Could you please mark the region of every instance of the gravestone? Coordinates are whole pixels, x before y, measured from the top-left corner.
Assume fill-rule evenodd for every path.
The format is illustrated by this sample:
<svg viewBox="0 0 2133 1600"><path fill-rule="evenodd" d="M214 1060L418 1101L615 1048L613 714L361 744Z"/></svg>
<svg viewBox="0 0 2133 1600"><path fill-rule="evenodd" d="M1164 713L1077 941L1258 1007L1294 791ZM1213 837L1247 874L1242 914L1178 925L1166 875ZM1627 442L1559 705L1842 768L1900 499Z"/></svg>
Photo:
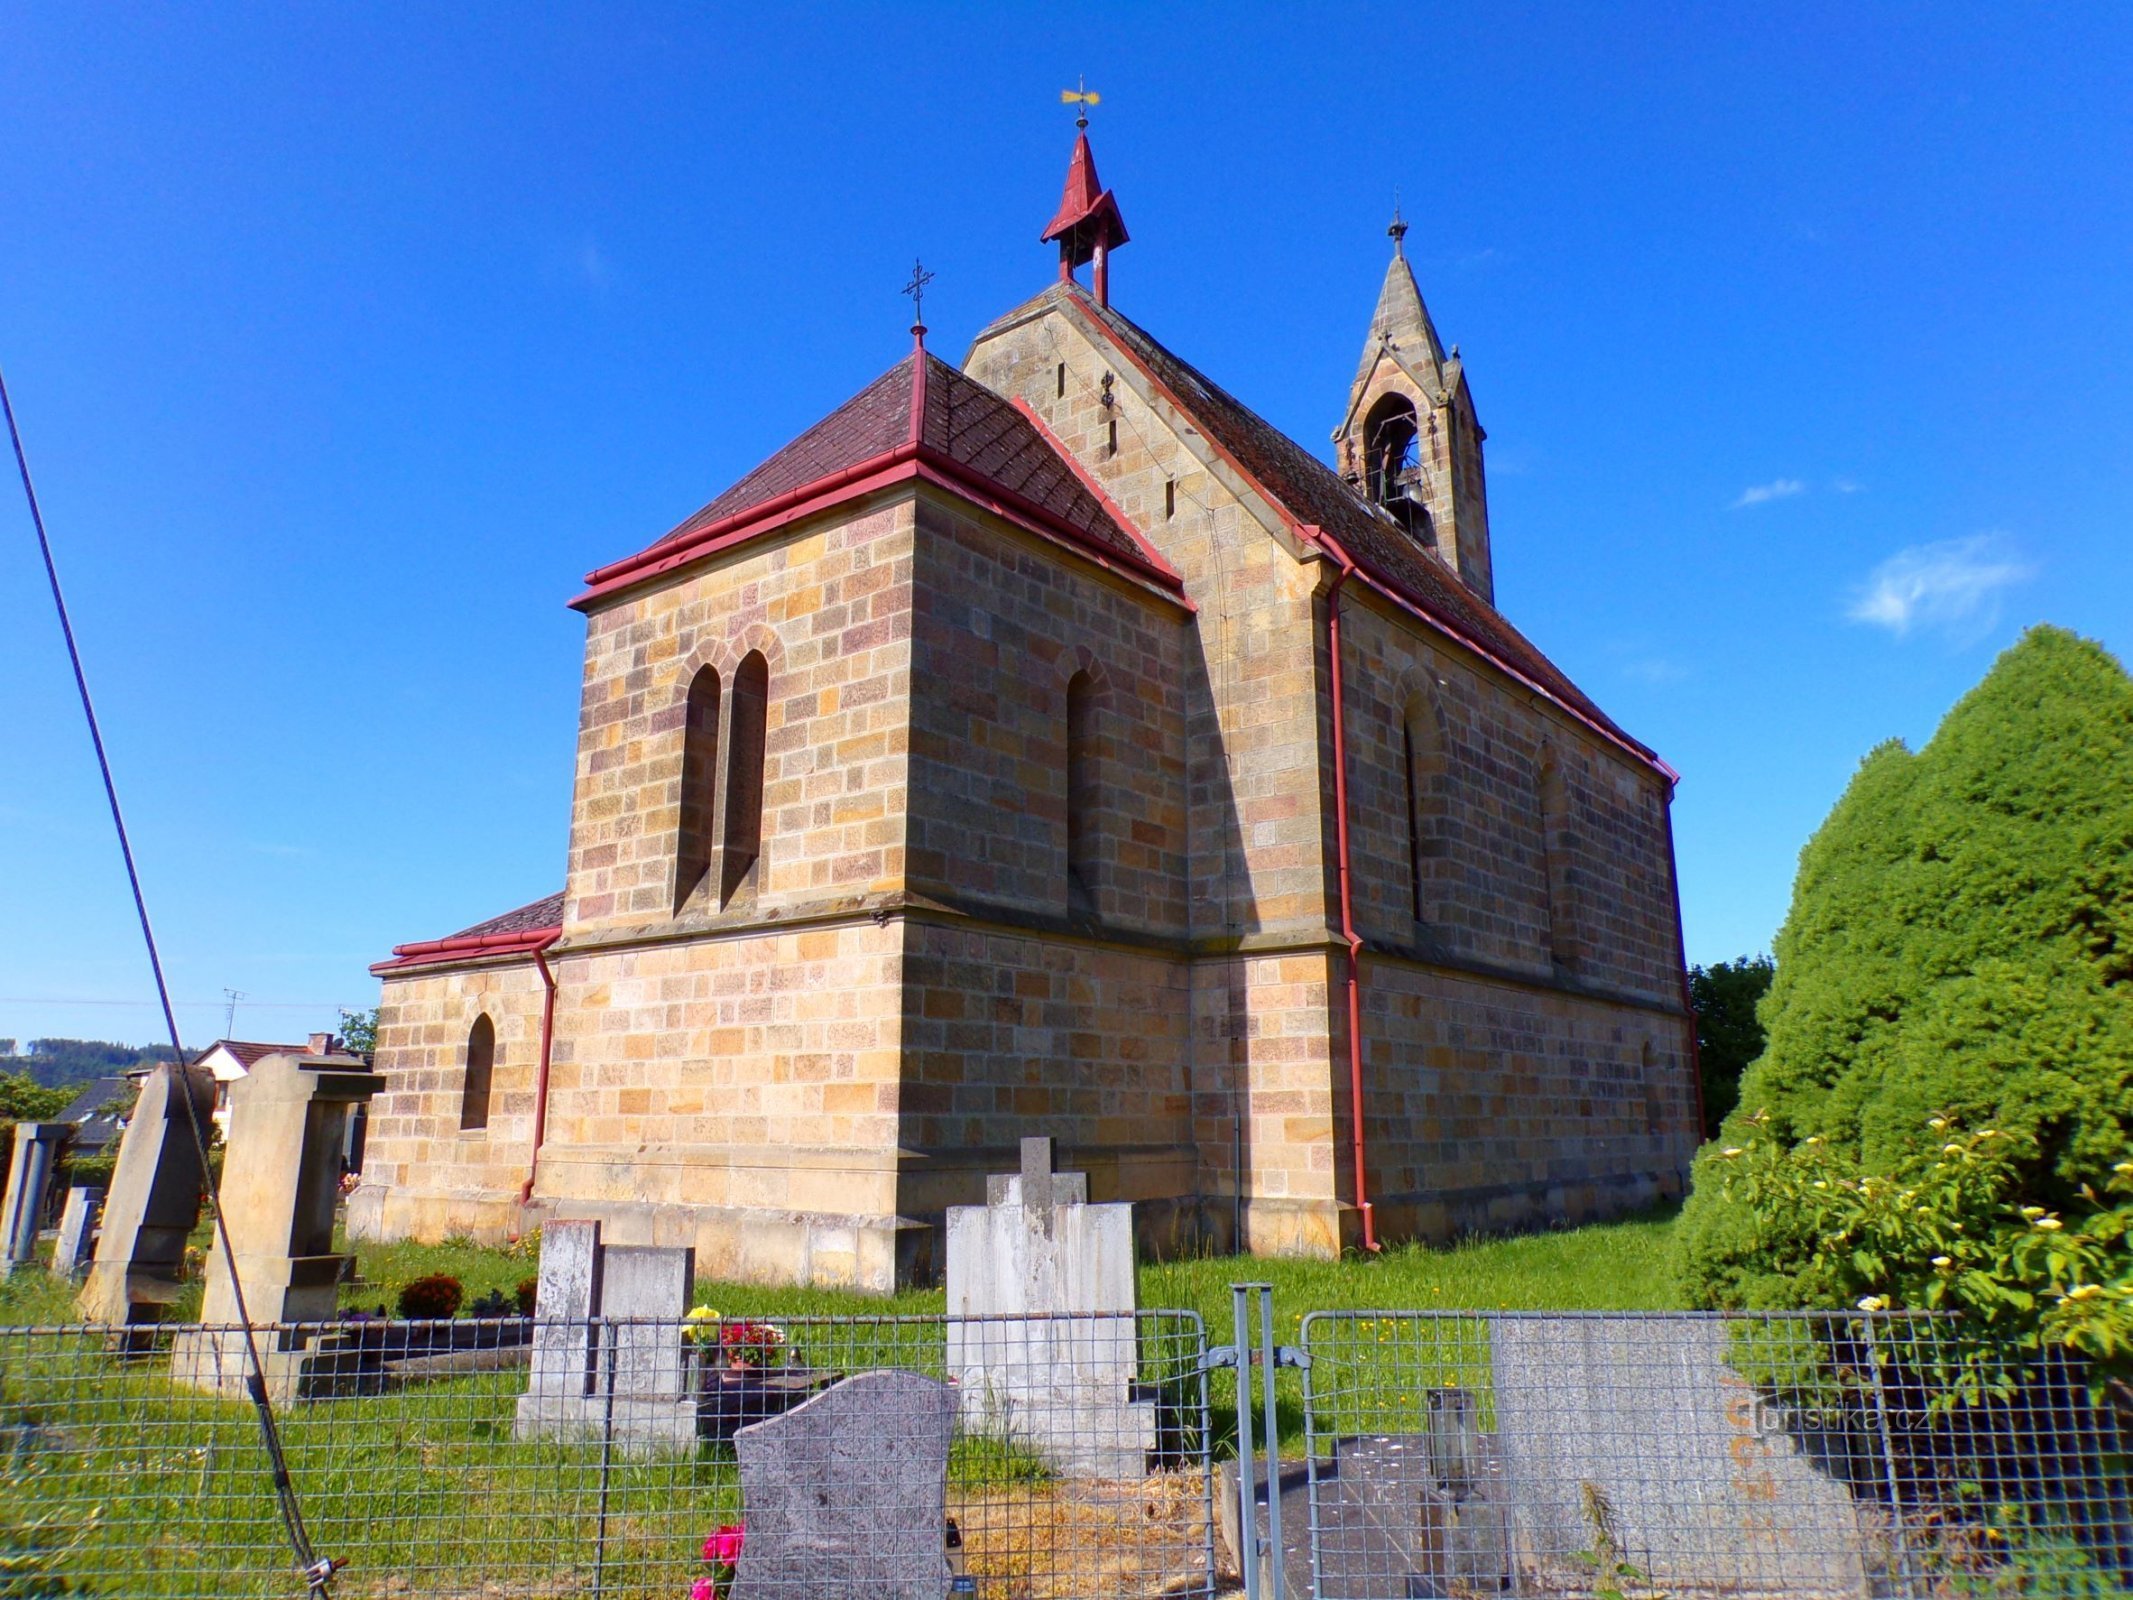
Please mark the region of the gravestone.
<svg viewBox="0 0 2133 1600"><path fill-rule="evenodd" d="M1603 1504L1617 1549L1650 1585L1671 1588L1721 1587L1728 1596L1855 1599L1867 1595L1867 1538L1846 1487L1817 1469L1725 1358L1730 1324L1714 1318L1588 1319L1504 1317L1491 1320L1494 1408L1506 1479L1523 1542L1543 1574L1576 1571L1600 1541L1594 1522Z"/></svg>
<svg viewBox="0 0 2133 1600"><path fill-rule="evenodd" d="M585 1399L593 1392L596 1345L589 1325L599 1303L600 1223L596 1221L550 1221L542 1225L534 1328L532 1333L527 1390L518 1401L515 1433L523 1439L557 1431L566 1419L574 1425L581 1423Z"/></svg>
<svg viewBox="0 0 2133 1600"><path fill-rule="evenodd" d="M527 1389L517 1403L514 1431L517 1437L595 1438L610 1432L619 1447L635 1455L694 1448L700 1415L694 1373L683 1339L683 1324L693 1283L693 1251L686 1248L603 1246L598 1222L550 1222L543 1227L535 1326Z"/></svg>
<svg viewBox="0 0 2133 1600"><path fill-rule="evenodd" d="M736 1567L731 1600L944 1600L952 1575L945 1551L946 1475L958 1401L952 1389L936 1380L901 1371L875 1371L843 1379L779 1417L742 1428L735 1434L746 1535Z"/></svg>
<svg viewBox="0 0 2133 1600"><path fill-rule="evenodd" d="M1336 1600L1396 1600L1500 1593L1509 1585L1515 1568L1494 1443L1477 1433L1457 1439L1455 1452L1445 1452L1449 1430L1435 1426L1439 1395L1471 1397L1456 1389L1430 1392L1433 1428L1429 1433L1368 1435L1335 1439L1330 1455L1313 1464L1291 1463L1280 1473L1284 1587L1292 1598L1319 1594ZM1242 1572L1235 1467L1225 1462L1216 1497L1218 1531L1232 1566ZM1267 1484L1254 1484L1259 1540L1267 1534ZM1316 1528L1317 1566L1311 1553ZM1262 1562L1262 1592L1268 1586Z"/></svg>
<svg viewBox="0 0 2133 1600"><path fill-rule="evenodd" d="M199 1219L205 1179L190 1119L196 1117L203 1136L210 1127L216 1099L215 1079L207 1069L164 1063L149 1073L122 1139L97 1238L94 1260L77 1303L84 1320L115 1327L159 1321L180 1292L186 1241Z"/></svg>
<svg viewBox="0 0 2133 1600"><path fill-rule="evenodd" d="M15 1124L12 1158L7 1175L4 1208L0 1208L0 1276L10 1275L16 1266L34 1259L52 1175L63 1147L75 1131L74 1124L62 1122L20 1122Z"/></svg>
<svg viewBox="0 0 2133 1600"><path fill-rule="evenodd" d="M683 1344L683 1324L693 1283L693 1250L686 1248L605 1246L600 1271L601 1315L605 1322L595 1399L605 1412L610 1391L613 1397L613 1429L619 1446L637 1454L666 1449L694 1449L697 1435L697 1401Z"/></svg>
<svg viewBox="0 0 2133 1600"><path fill-rule="evenodd" d="M104 1186L74 1186L69 1188L63 1206L50 1269L54 1275L71 1278L77 1275L88 1261L93 1246L97 1221L105 1196Z"/></svg>
<svg viewBox="0 0 2133 1600"><path fill-rule="evenodd" d="M375 1387L383 1380L377 1360L365 1360L352 1337L331 1327L339 1313L339 1285L353 1258L333 1250L333 1226L341 1176L340 1157L347 1119L385 1084L353 1055L276 1054L263 1057L230 1086L228 1135L218 1202L242 1292L242 1307L223 1251L210 1252L200 1331L180 1335L173 1343L172 1374L179 1382L229 1393L242 1392L249 1370L245 1321L256 1327L282 1325L283 1332L256 1339L270 1392L278 1399L303 1399ZM325 1325L296 1331L289 1324Z"/></svg>
<svg viewBox="0 0 2133 1600"><path fill-rule="evenodd" d="M1134 1240L1131 1204L1088 1204L1086 1174L1054 1172L1050 1138L1023 1139L1021 1173L987 1179L988 1205L948 1209L946 1256L949 1373L958 1381L966 1427L1014 1442L1039 1454L1056 1471L1072 1477L1119 1479L1143 1477L1156 1442L1155 1402L1131 1398L1138 1369Z"/></svg>

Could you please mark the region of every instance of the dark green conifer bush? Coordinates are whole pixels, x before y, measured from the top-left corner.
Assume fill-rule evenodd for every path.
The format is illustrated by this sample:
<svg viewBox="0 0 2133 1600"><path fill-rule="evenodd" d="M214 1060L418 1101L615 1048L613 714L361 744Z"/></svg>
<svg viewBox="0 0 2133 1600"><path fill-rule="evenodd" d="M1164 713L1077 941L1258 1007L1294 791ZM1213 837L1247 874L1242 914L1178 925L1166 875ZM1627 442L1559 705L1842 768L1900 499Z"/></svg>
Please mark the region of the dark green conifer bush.
<svg viewBox="0 0 2133 1600"><path fill-rule="evenodd" d="M1679 1245L1685 1286L1695 1303L1769 1308L1865 1300L1986 1312L2015 1345L2059 1341L2118 1362L2133 1351L2133 892L2133 678L2096 643L2040 626L2011 647L1915 755L1893 741L1873 751L1803 854L1762 1017L1769 1038L1718 1138L1699 1155Z"/></svg>

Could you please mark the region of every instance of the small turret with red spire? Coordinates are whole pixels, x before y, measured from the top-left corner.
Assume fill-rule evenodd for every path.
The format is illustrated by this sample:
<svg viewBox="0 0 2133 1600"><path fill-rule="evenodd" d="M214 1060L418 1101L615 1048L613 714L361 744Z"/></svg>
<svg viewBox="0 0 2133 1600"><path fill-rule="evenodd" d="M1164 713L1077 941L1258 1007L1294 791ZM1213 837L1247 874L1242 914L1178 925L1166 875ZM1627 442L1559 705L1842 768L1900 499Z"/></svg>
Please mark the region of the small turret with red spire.
<svg viewBox="0 0 2133 1600"><path fill-rule="evenodd" d="M1085 262L1094 261L1093 290L1098 305L1108 305L1108 257L1111 250L1130 241L1115 195L1100 185L1087 133L1086 113L1077 118L1077 138L1065 181L1061 205L1040 239L1059 242L1061 279L1071 281L1075 269Z"/></svg>

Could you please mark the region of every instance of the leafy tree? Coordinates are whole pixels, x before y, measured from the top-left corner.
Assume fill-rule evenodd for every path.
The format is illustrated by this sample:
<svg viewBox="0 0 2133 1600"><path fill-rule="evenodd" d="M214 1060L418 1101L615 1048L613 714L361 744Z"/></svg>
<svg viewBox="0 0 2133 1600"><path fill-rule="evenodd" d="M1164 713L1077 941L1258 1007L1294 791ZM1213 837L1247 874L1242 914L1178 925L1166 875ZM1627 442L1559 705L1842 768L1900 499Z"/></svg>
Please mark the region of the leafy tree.
<svg viewBox="0 0 2133 1600"><path fill-rule="evenodd" d="M375 1006L366 1011L340 1010L342 1045L349 1053L368 1058L375 1054L380 1008Z"/></svg>
<svg viewBox="0 0 2133 1600"><path fill-rule="evenodd" d="M1781 1307L1847 1294L1899 1305L1936 1303L1931 1290L1959 1266L1971 1304L2010 1294L1993 1330L2016 1351L2050 1338L2123 1363L2133 1322L2133 1210L2123 1165L2133 1148L2133 680L2098 644L2040 626L2007 651L1916 754L1893 742L1873 750L1804 852L1762 1016L1769 1043L1742 1080L1739 1105L1697 1161L1695 1187L1680 1230L1686 1288L1701 1304ZM1974 1260L1950 1240L2000 1241ZM1988 1174L1956 1182L1945 1162Z"/></svg>
<svg viewBox="0 0 2133 1600"><path fill-rule="evenodd" d="M1688 973L1691 1003L1696 1015L1706 1139L1714 1135L1737 1102L1742 1073L1763 1051L1766 1036L1757 1015L1757 1006L1770 987L1774 973L1774 963L1765 955L1693 966Z"/></svg>
<svg viewBox="0 0 2133 1600"><path fill-rule="evenodd" d="M0 1119L11 1124L18 1121L41 1121L55 1116L75 1099L76 1089L67 1086L45 1087L23 1072L0 1074Z"/></svg>
<svg viewBox="0 0 2133 1600"><path fill-rule="evenodd" d="M133 1047L104 1041L52 1038L31 1040L18 1068L43 1085L56 1086L86 1083L100 1077L117 1075L129 1069L172 1058L168 1045Z"/></svg>

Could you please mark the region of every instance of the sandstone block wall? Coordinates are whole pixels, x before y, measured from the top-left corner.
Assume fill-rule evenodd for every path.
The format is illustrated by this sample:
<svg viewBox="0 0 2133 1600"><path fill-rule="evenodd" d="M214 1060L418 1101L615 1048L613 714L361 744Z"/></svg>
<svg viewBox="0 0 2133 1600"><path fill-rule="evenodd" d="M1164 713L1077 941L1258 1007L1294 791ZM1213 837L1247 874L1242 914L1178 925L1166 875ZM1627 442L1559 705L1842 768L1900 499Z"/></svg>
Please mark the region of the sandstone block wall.
<svg viewBox="0 0 2133 1600"><path fill-rule="evenodd" d="M455 1235L494 1240L507 1236L520 1225L517 1200L532 1152L534 1090L545 988L531 959L518 959L387 978L381 993L375 1065L388 1081L370 1106L362 1186L350 1200L348 1226L357 1237L440 1239ZM477 1131L460 1129L468 1041L476 1020L486 1014L496 1032L487 1126Z"/></svg>
<svg viewBox="0 0 2133 1600"><path fill-rule="evenodd" d="M767 916L813 902L882 891L901 883L903 860L913 510L910 495L857 516L833 515L595 611L589 619L568 874L565 934L571 941L653 934ZM708 664L728 687L750 652L761 652L768 667L761 854L745 902L722 911L674 912L686 700L696 672Z"/></svg>

